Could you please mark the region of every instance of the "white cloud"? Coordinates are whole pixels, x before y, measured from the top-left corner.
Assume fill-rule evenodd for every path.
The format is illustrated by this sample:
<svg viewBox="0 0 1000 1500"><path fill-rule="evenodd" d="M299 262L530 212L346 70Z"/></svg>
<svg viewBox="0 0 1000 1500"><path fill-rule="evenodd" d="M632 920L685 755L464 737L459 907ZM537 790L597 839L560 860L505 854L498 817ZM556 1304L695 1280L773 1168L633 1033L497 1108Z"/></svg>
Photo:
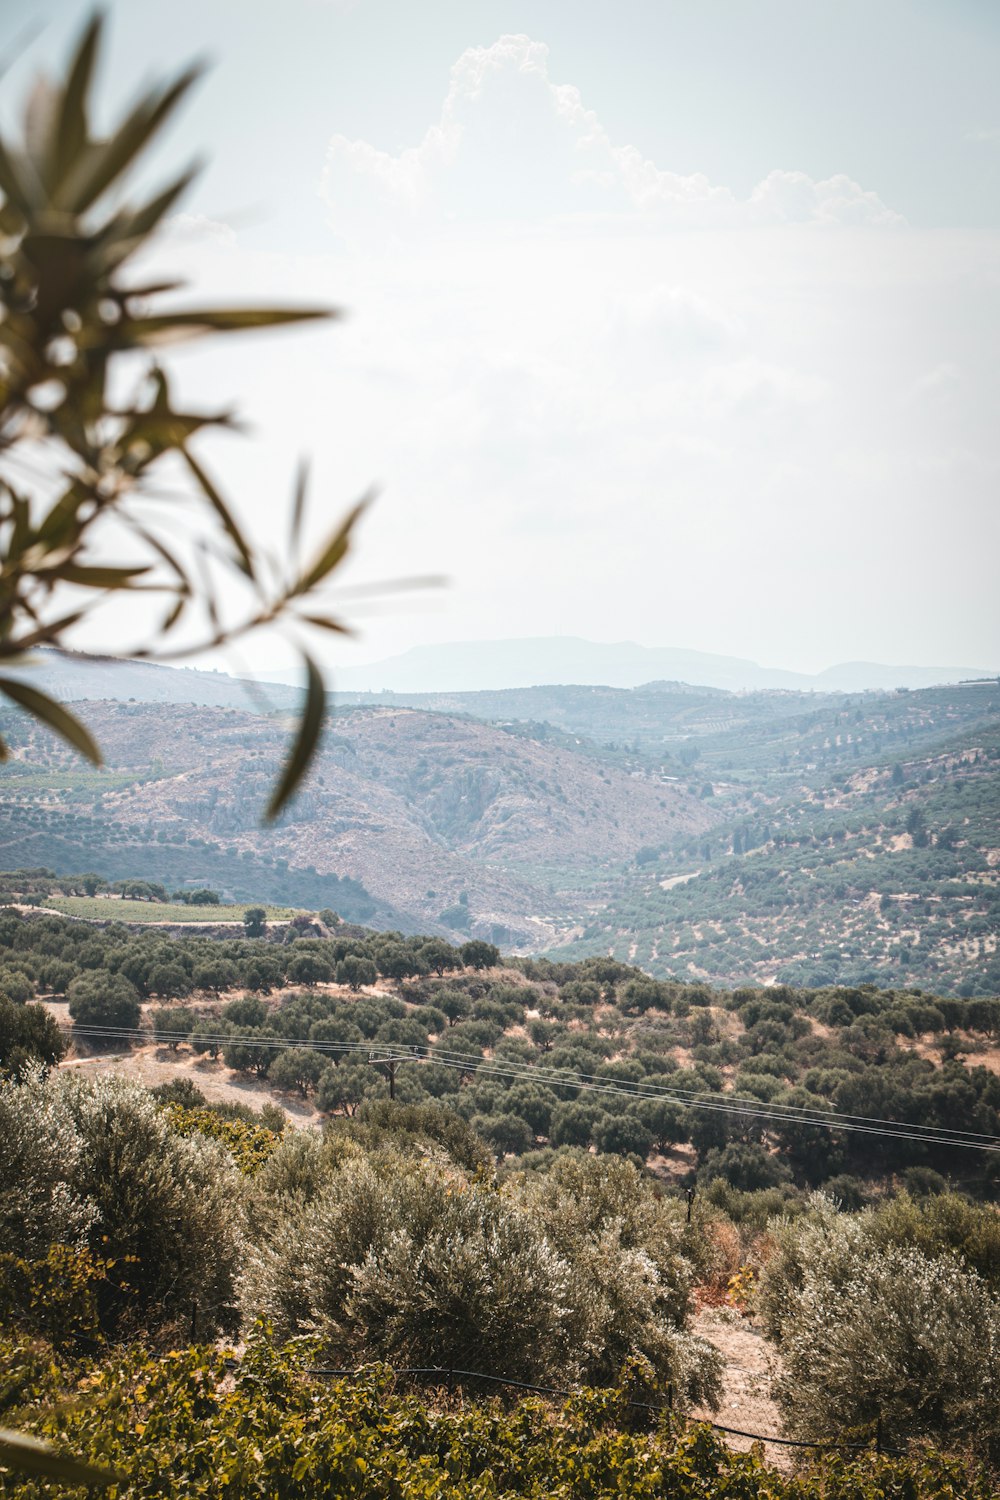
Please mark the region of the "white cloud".
<svg viewBox="0 0 1000 1500"><path fill-rule="evenodd" d="M615 145L594 112L586 108L577 87L550 80L547 46L524 35L505 35L489 47L470 48L455 62L439 120L428 129L420 143L395 155L338 134L330 143L323 185L334 228L347 237L368 232L397 234L443 223L552 222L567 216L638 217L685 227L727 227L795 223L890 226L904 219L843 173L818 182L799 171L772 171L744 201L701 174L681 175L659 167L632 144Z"/></svg>
<svg viewBox="0 0 1000 1500"><path fill-rule="evenodd" d="M875 193L865 190L843 173L821 181L814 181L804 173L774 170L757 186L744 206L746 214L753 222L774 223L810 223L884 227L904 224L902 216L887 208Z"/></svg>
<svg viewBox="0 0 1000 1500"><path fill-rule="evenodd" d="M700 176L677 177L612 141L574 89L551 84L545 47L509 37L459 59L440 118L419 144L395 156L342 138L332 145L324 188L343 243L318 256L270 256L206 231L173 238L163 268L197 274L204 299L303 301L344 306L351 316L329 329L243 342L222 340L217 354L178 354L181 398L216 404L220 392L236 397L258 435L246 445L218 438L210 455L244 513L267 535L299 450L315 456L311 524L317 534L374 479L384 486L348 567L351 579L444 571L451 589L371 618L361 654L374 659L423 640L562 633L699 646L811 669L849 658L991 661L1000 649L992 574L1000 533L995 354L1000 328L997 235L897 229L898 218L850 178L773 171L742 201Z"/></svg>
<svg viewBox="0 0 1000 1500"><path fill-rule="evenodd" d="M167 234L177 240L211 242L220 247L234 247L237 243L237 236L233 228L226 222L212 219L204 215L184 212L174 215L165 221L164 229Z"/></svg>

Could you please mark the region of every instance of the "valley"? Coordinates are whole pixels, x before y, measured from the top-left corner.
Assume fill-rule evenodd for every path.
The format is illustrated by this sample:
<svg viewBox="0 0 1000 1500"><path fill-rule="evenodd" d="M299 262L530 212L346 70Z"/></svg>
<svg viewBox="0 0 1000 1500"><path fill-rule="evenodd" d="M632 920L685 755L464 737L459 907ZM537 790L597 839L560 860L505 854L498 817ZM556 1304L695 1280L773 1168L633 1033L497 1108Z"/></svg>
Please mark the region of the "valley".
<svg viewBox="0 0 1000 1500"><path fill-rule="evenodd" d="M317 762L298 796L273 829L262 829L259 817L288 740L287 706L232 706L243 686L219 675L214 703L183 701L188 687L204 699L203 674L110 667L87 680L108 695L79 705L107 753L103 769L89 768L13 709L0 716L14 755L0 771L0 821L8 865L217 887L228 898L329 909L376 927L498 942L513 951L577 958L605 952L661 976L729 984L917 984L973 996L1000 987L1000 688L994 680L918 690L856 694L768 691L741 694L671 682L630 689L562 686L477 693L363 696L335 701Z"/></svg>

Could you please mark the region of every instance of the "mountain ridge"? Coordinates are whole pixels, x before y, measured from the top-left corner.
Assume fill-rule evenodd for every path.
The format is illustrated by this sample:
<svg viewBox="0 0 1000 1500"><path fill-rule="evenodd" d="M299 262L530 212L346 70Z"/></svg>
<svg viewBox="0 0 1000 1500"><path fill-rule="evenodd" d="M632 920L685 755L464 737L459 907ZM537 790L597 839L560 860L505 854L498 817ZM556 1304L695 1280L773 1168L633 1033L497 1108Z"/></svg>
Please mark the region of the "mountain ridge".
<svg viewBox="0 0 1000 1500"><path fill-rule="evenodd" d="M942 668L857 661L838 663L814 674L761 666L749 659L675 647L645 647L632 642L596 643L577 637L556 636L422 645L368 666L345 667L334 673L336 692L434 692L491 690L557 685L637 687L663 680L736 692L773 689L858 692L927 687L995 674L984 667L955 666Z"/></svg>
<svg viewBox="0 0 1000 1500"><path fill-rule="evenodd" d="M403 654L363 667L343 667L330 673L333 698L345 703L380 702L387 695L402 697L525 692L546 689L598 688L655 692L745 695L756 692L847 693L910 690L996 677L986 668L897 666L860 661L839 663L813 675L763 667L750 660L676 648L648 648L630 642L596 643L573 637L540 637L413 647ZM292 673L261 673L252 678L216 671L42 647L30 662L7 668L11 676L31 683L43 679L45 690L61 701L104 700L190 704L267 713L293 709L301 703L302 686Z"/></svg>

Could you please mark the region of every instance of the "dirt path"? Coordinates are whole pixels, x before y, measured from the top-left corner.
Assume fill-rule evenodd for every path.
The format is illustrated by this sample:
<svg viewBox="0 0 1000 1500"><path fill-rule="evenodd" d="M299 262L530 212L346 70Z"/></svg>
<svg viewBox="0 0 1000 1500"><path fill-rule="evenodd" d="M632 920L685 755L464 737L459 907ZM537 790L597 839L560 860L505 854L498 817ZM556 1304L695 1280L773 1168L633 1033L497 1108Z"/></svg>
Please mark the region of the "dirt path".
<svg viewBox="0 0 1000 1500"><path fill-rule="evenodd" d="M697 1408L693 1414L748 1433L783 1436L783 1426L778 1409L770 1396L770 1382L777 1358L762 1335L745 1319L726 1309L702 1307L693 1319L693 1331L707 1339L719 1349L725 1361L722 1398L717 1412ZM767 1443L765 1447L766 1460L784 1469L791 1467L790 1451L780 1445ZM735 1449L746 1452L752 1445L752 1438L726 1435L726 1442Z"/></svg>

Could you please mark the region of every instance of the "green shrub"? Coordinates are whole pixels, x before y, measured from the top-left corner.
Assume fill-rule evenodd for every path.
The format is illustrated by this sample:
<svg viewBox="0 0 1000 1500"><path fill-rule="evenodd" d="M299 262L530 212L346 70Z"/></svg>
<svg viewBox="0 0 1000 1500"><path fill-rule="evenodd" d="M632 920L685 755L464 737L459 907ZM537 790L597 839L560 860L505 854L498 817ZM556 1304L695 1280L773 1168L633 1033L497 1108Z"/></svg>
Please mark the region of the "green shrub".
<svg viewBox="0 0 1000 1500"><path fill-rule="evenodd" d="M955 1193L943 1193L918 1200L903 1192L877 1209L865 1222L871 1242L880 1248L912 1247L929 1256L949 1254L959 1257L988 1281L994 1294L1000 1296L1000 1210L994 1205L975 1204Z"/></svg>
<svg viewBox="0 0 1000 1500"><path fill-rule="evenodd" d="M1000 1434L991 1413L1000 1397L1000 1300L986 1279L965 1262L963 1247L973 1247L987 1271L991 1267L997 1214L945 1196L917 1204L904 1195L893 1202L855 1214L839 1213L830 1199L815 1194L801 1218L771 1224L772 1252L765 1265L755 1304L767 1334L780 1345L784 1371L776 1389L792 1428L808 1438L873 1424L880 1416L896 1442L920 1435L951 1444L968 1444L994 1459L1000 1459Z"/></svg>
<svg viewBox="0 0 1000 1500"><path fill-rule="evenodd" d="M129 1326L157 1334L181 1323L187 1328L196 1303L204 1333L237 1326L235 1278L242 1251L240 1177L223 1147L197 1133L186 1139L171 1130L166 1116L146 1089L121 1077L62 1073L44 1078L35 1073L19 1086L0 1085L0 1212L6 1249L25 1258L41 1259L53 1243L86 1246L117 1263L115 1286L98 1289L105 1328L114 1333Z"/></svg>
<svg viewBox="0 0 1000 1500"><path fill-rule="evenodd" d="M97 1215L96 1207L79 1188L83 1167L83 1145L64 1089L47 1084L37 1066L19 1086L10 1080L0 1081L0 1244L5 1252L27 1260L42 1260L53 1243L83 1248Z"/></svg>
<svg viewBox="0 0 1000 1500"><path fill-rule="evenodd" d="M735 1453L704 1425L685 1428L663 1423L653 1431L635 1431L625 1400L636 1390L583 1391L567 1400L532 1397L452 1404L395 1386L389 1373L376 1367L348 1381L310 1378L295 1352L279 1352L256 1334L233 1371L221 1352L188 1348L155 1360L138 1348L104 1361L98 1381L46 1365L30 1347L10 1344L3 1350L11 1381L30 1396L30 1429L64 1450L123 1474L118 1500L246 1500L253 1495L305 1500L334 1496L349 1500L391 1495L396 1500L579 1500L698 1500L726 1496L736 1500L986 1500L995 1500L995 1485L989 1475L964 1462L928 1451L903 1459L867 1453L847 1458L827 1454L787 1476L767 1464L760 1452ZM45 1484L0 1477L0 1491L33 1500L52 1492Z"/></svg>
<svg viewBox="0 0 1000 1500"><path fill-rule="evenodd" d="M171 1131L181 1136L190 1136L195 1133L220 1143L226 1150L242 1174L251 1176L260 1170L276 1149L281 1135L272 1130L240 1119L227 1119L210 1107L187 1108L175 1103L168 1106L167 1117Z"/></svg>
<svg viewBox="0 0 1000 1500"><path fill-rule="evenodd" d="M99 969L79 976L68 986L69 1013L78 1028L110 1028L126 1033L133 1031L138 1027L140 1019L139 997L134 985L124 975ZM95 1045L102 1039L92 1038Z"/></svg>
<svg viewBox="0 0 1000 1500"><path fill-rule="evenodd" d="M153 1029L154 1039L159 1042L166 1042L174 1052L180 1043L190 1038L198 1018L191 1009L181 1006L159 1008L152 1012L150 1019Z"/></svg>
<svg viewBox="0 0 1000 1500"><path fill-rule="evenodd" d="M442 1103L427 1101L412 1104L383 1099L366 1099L352 1118L338 1118L327 1125L325 1139L335 1152L343 1141L351 1141L370 1151L390 1151L450 1163L471 1176L484 1173L491 1166L491 1155L469 1122Z"/></svg>
<svg viewBox="0 0 1000 1500"><path fill-rule="evenodd" d="M0 993L0 1075L18 1079L25 1076L32 1063L51 1064L59 1061L66 1048L54 1017L41 1005L16 1002Z"/></svg>
<svg viewBox="0 0 1000 1500"><path fill-rule="evenodd" d="M912 1249L874 1252L861 1244L834 1266L820 1259L806 1267L798 1297L785 1318L781 1343L782 1371L774 1390L792 1434L817 1440L841 1434L870 1435L880 1420L886 1441L897 1445L916 1437L971 1448L994 1461L1000 1460L1000 1429L995 1418L1000 1407L1000 1305L980 1276L948 1257L931 1259Z"/></svg>
<svg viewBox="0 0 1000 1500"><path fill-rule="evenodd" d="M687 1332L693 1268L685 1254L683 1214L678 1200L658 1197L630 1161L575 1153L555 1157L547 1173L527 1173L509 1187L571 1268L574 1338L582 1379L612 1382L626 1361L637 1355L647 1359L659 1380L673 1382L679 1400L715 1402L722 1364L715 1348Z"/></svg>
<svg viewBox="0 0 1000 1500"><path fill-rule="evenodd" d="M502 1372L522 1380L550 1379L564 1372L573 1359L569 1343L569 1268L546 1240L533 1218L496 1192L469 1184L453 1172L396 1156L377 1164L358 1153L345 1160L257 1260L250 1277L250 1303L284 1334L314 1330L325 1349L339 1361L382 1359L398 1365L431 1365Z"/></svg>

